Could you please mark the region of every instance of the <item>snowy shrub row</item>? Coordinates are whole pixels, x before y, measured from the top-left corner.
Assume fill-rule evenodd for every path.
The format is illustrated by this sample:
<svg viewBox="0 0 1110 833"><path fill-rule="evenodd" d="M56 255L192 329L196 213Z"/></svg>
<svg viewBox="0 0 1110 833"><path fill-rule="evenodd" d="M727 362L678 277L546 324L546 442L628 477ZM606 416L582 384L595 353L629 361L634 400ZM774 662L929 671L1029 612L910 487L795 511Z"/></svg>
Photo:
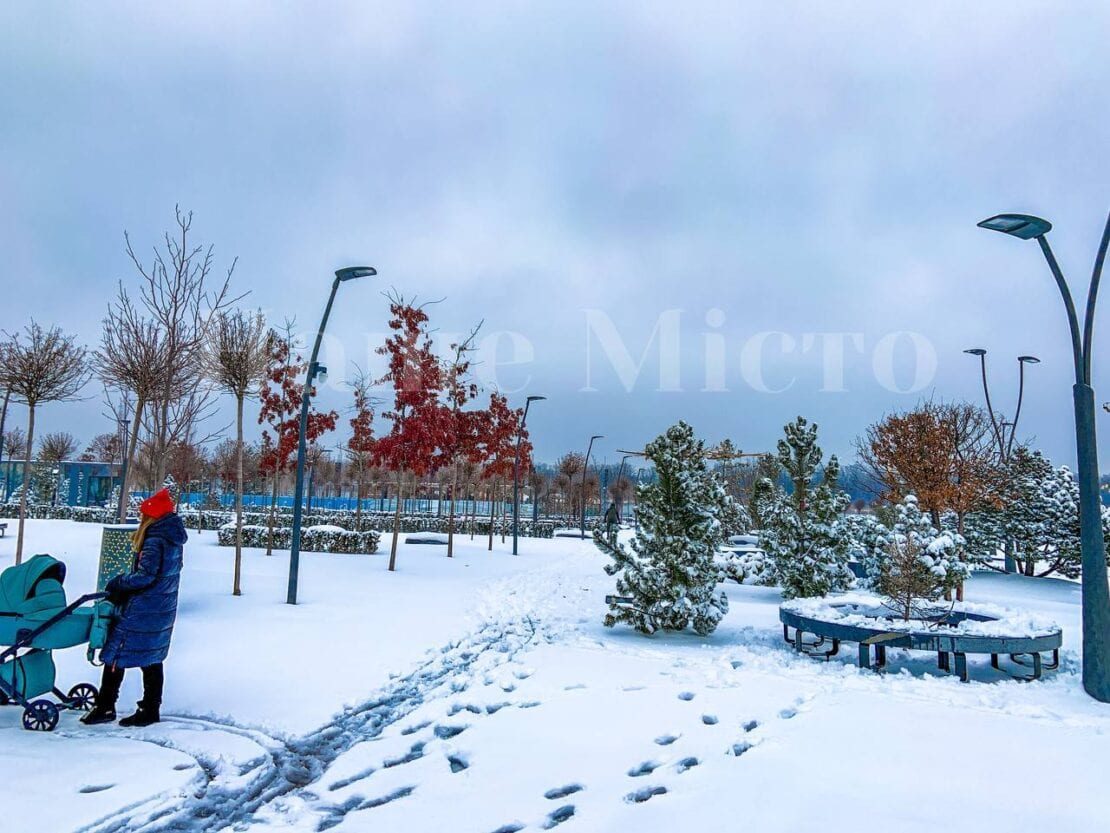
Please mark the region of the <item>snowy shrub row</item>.
<svg viewBox="0 0 1110 833"><path fill-rule="evenodd" d="M377 531L365 531L359 532L324 526L310 527L302 529L301 542L301 551L343 554L371 554L378 551L380 535ZM243 546L254 548L266 548L269 536L268 526L245 525L242 530ZM276 527L273 531L273 548L278 549L287 549L291 546L292 530L288 527ZM233 523L218 527L217 535L219 546L235 546L235 528Z"/></svg>
<svg viewBox="0 0 1110 833"><path fill-rule="evenodd" d="M388 512L363 512L360 517L351 511L333 511L305 513L302 517L303 526L336 526L354 532L369 532L384 529L392 531L395 516ZM96 523L114 523L117 518L115 510L99 507L54 506L46 504L30 504L26 516L32 519L49 519ZM208 510L180 507L178 513L188 528L215 531L234 520L234 513L226 510ZM402 515L400 529L402 533L421 532L448 533L449 518L445 516L425 515ZM541 520L534 523L530 518L520 518L519 534L524 537L552 538L556 524L553 520ZM490 518L465 518L455 515L455 534L468 534L473 530L476 534L489 535ZM243 512L244 525L269 526L269 512ZM512 520L498 517L493 520L494 534L512 534ZM280 507L275 513L275 527L289 526L293 510ZM0 504L0 518L17 518L19 513L18 504Z"/></svg>
<svg viewBox="0 0 1110 833"><path fill-rule="evenodd" d="M116 512L100 507L72 506L52 506L48 504L29 504L27 508L27 518L39 520L69 520L81 522L102 523L113 523L117 518ZM0 518L15 519L19 517L19 504L0 504Z"/></svg>

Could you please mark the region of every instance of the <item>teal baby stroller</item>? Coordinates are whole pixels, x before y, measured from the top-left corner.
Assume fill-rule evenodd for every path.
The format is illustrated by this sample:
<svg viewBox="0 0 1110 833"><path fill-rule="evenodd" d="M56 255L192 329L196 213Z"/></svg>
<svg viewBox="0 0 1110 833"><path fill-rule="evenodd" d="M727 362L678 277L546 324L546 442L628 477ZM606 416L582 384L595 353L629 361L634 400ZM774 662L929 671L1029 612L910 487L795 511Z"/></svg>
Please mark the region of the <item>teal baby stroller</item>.
<svg viewBox="0 0 1110 833"><path fill-rule="evenodd" d="M89 683L78 683L64 695L56 686L56 671L51 651L86 644L90 661L94 651L102 647L106 638L112 610L103 593L89 593L68 604L63 587L66 571L65 564L48 555L39 553L20 565L7 568L0 575L0 647L7 646L0 653L0 704L15 703L23 707L22 727L29 730L52 731L58 723L60 709L90 710L96 702L97 689ZM42 696L54 695L57 702Z"/></svg>

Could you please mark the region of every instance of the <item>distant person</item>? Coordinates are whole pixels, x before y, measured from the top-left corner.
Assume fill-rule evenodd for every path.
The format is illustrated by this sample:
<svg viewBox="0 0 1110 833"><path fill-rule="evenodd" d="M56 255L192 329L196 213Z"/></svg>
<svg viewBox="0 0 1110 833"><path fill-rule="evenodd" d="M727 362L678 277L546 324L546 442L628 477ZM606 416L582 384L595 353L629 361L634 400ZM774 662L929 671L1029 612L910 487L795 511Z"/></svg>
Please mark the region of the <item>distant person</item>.
<svg viewBox="0 0 1110 833"><path fill-rule="evenodd" d="M167 489L163 489L140 504L141 523L132 536L132 548L135 554L131 573L117 575L104 588L118 613L99 657L104 664L100 690L94 708L81 720L88 726L116 721L115 708L126 668L142 668L143 694L136 713L119 721L124 727L145 726L159 722L164 682L163 663L168 653L176 613L184 543L188 540L184 524L174 510L172 499Z"/></svg>
<svg viewBox="0 0 1110 833"><path fill-rule="evenodd" d="M620 515L615 502L611 502L604 516L604 521L606 529L606 537L611 542L615 542L616 536L616 531L620 523Z"/></svg>

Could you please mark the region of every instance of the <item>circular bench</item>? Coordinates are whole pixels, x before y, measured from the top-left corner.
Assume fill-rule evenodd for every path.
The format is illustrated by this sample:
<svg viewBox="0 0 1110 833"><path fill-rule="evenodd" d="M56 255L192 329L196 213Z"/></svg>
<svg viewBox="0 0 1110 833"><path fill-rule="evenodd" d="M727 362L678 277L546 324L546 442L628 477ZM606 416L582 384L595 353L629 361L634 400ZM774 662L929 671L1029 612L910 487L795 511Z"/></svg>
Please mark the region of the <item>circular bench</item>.
<svg viewBox="0 0 1110 833"><path fill-rule="evenodd" d="M939 611L937 618L903 620L891 618L890 611L874 604L847 601L820 605L785 603L779 610L784 639L798 651L827 659L838 654L842 642L858 643L858 667L880 669L886 665L886 648L899 648L936 652L940 670L953 671L966 683L968 679L967 654L990 654L992 667L1001 671L1000 656L1007 655L1014 663L1032 669L1028 675L1009 672L1016 680L1038 680L1044 671L1058 668L1062 631L1053 624L1025 629L1025 633L1008 635L1002 617L964 610ZM1052 654L1046 663L1042 653ZM873 664L871 649L875 647L875 660ZM806 634L812 635L815 640L806 640Z"/></svg>

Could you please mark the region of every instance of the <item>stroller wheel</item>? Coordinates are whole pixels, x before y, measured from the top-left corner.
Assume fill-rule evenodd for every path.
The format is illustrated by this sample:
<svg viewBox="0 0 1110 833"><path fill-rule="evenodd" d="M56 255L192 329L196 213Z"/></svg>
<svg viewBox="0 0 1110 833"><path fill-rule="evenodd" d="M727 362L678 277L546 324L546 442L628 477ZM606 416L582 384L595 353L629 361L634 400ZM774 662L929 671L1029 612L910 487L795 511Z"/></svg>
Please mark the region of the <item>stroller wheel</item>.
<svg viewBox="0 0 1110 833"><path fill-rule="evenodd" d="M96 702L98 691L96 687L87 683L81 683L72 687L68 693L67 698L67 703L70 708L87 712L92 710Z"/></svg>
<svg viewBox="0 0 1110 833"><path fill-rule="evenodd" d="M59 712L55 704L48 700L38 700L30 702L25 708L22 719L23 727L28 730L37 731L51 731L56 727L59 717Z"/></svg>

